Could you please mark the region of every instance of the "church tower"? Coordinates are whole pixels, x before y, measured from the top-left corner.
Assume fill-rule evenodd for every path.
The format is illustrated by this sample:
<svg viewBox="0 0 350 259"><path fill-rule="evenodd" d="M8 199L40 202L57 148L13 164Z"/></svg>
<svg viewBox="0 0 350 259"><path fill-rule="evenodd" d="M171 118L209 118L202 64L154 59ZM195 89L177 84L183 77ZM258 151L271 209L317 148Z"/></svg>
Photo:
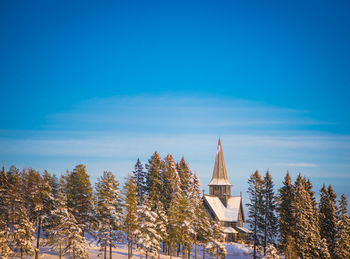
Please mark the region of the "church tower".
<svg viewBox="0 0 350 259"><path fill-rule="evenodd" d="M231 188L232 184L229 182L226 169L220 138L219 138L216 155L212 178L209 184L209 193L210 195L219 197L223 204L227 207L227 200L230 198L231 194Z"/></svg>

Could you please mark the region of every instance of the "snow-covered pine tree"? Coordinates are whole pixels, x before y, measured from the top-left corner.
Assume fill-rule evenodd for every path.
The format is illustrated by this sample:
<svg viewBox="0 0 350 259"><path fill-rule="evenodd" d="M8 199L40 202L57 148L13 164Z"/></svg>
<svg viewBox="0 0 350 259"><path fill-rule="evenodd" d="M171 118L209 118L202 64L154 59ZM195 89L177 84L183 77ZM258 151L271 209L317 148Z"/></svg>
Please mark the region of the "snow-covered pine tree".
<svg viewBox="0 0 350 259"><path fill-rule="evenodd" d="M20 252L20 255L21 259L23 259L24 254L25 255L32 255L34 252L33 242L34 240L34 233L35 229L33 225L30 221L26 210L24 206L20 206L22 207L17 208L16 213L17 211L16 220L13 226L13 238L14 246L16 251Z"/></svg>
<svg viewBox="0 0 350 259"><path fill-rule="evenodd" d="M171 248L175 249L175 244L179 246L182 245L182 253L184 257L185 252L185 248L187 244L189 237L190 215L190 204L188 198L185 197L181 189L181 181L174 161L172 155L168 155L165 159L165 165L163 171L161 175L162 191L161 199L169 220L168 222L169 242L169 251ZM178 253L180 251L178 248Z"/></svg>
<svg viewBox="0 0 350 259"><path fill-rule="evenodd" d="M116 244L117 241L121 240L122 214L122 205L120 195L119 186L119 182L115 178L112 172L105 171L102 177L97 180L95 188L96 188L96 199L97 201L96 216L98 223L98 229L97 234L98 242L104 252L104 258L106 258L106 253L107 247L109 247L110 253L110 258L112 258L112 249Z"/></svg>
<svg viewBox="0 0 350 259"><path fill-rule="evenodd" d="M195 173L191 175L189 192L188 193L189 206L190 216L190 229L191 237L188 248L186 248L190 251L194 242L195 246L195 256L197 259L197 243L198 235L201 230L201 222L200 217L202 216L200 212L204 209L203 206L202 194L200 188L200 181L197 174Z"/></svg>
<svg viewBox="0 0 350 259"><path fill-rule="evenodd" d="M148 197L149 196L145 196L144 202L138 209L138 227L135 233L136 238L138 239L137 242L144 253L147 259L149 257L154 259L158 257L161 239L161 235L157 232L157 221L158 215L153 211L152 204Z"/></svg>
<svg viewBox="0 0 350 259"><path fill-rule="evenodd" d="M337 224L335 239L335 247L334 251L333 258L338 259L343 259L350 258L350 219L348 215L347 207L348 205L347 200L345 195L343 194L340 199L339 202L337 214L338 221Z"/></svg>
<svg viewBox="0 0 350 259"><path fill-rule="evenodd" d="M8 212L10 204L10 198L8 194L9 185L6 174L5 167L3 167L1 172L0 173L0 198L1 196L0 203L0 253L0 257L7 258L7 257L11 252L11 250L9 246L10 236L10 231L8 219Z"/></svg>
<svg viewBox="0 0 350 259"><path fill-rule="evenodd" d="M269 171L267 171L263 181L263 205L264 203L263 212L264 221L263 224L263 230L264 232L263 237L263 241L264 255L266 255L266 248L268 244L275 244L275 240L278 233L278 220L276 214L276 200L274 192L274 186L271 175L270 175Z"/></svg>
<svg viewBox="0 0 350 259"><path fill-rule="evenodd" d="M42 230L43 221L48 218L49 214L49 208L52 203L53 199L52 192L52 187L45 177L41 177L40 173L30 168L31 169L23 170L22 176L23 188L25 190L24 195L28 213L31 220L36 230L37 235L36 240L35 259L38 259L39 255L40 243L40 238Z"/></svg>
<svg viewBox="0 0 350 259"><path fill-rule="evenodd" d="M181 183L180 187L185 197L188 197L190 190L191 192L191 188L190 186L192 177L192 173L184 157L182 157L180 161L176 165L177 170L180 178Z"/></svg>
<svg viewBox="0 0 350 259"><path fill-rule="evenodd" d="M129 175L128 177L123 188L124 198L124 227L127 238L128 244L128 259L132 258L135 231L137 230L138 226L138 217L137 212L138 198L136 190L136 186L133 182L133 178Z"/></svg>
<svg viewBox="0 0 350 259"><path fill-rule="evenodd" d="M58 249L60 259L64 254L69 253L76 257L88 257L87 252L88 248L86 240L82 235L82 231L79 227L75 218L68 209L66 204L67 200L65 191L66 189L66 185L64 176L61 176L57 199L55 200L56 208L51 211L50 217L47 221L46 231L47 237L47 245L51 246L51 249L54 250Z"/></svg>
<svg viewBox="0 0 350 259"><path fill-rule="evenodd" d="M330 184L327 190L324 184L320 191L319 214L320 227L320 231L321 237L325 239L327 242L328 249L332 258L334 257L335 241L335 237L337 226L337 217L336 200L336 196Z"/></svg>
<svg viewBox="0 0 350 259"><path fill-rule="evenodd" d="M64 250L64 254L70 253L72 255L73 259L77 258L82 259L89 258L88 249L88 244L86 239L83 235L83 233L76 220L75 217L71 217L72 221L67 222L66 237L66 241Z"/></svg>
<svg viewBox="0 0 350 259"><path fill-rule="evenodd" d="M94 210L92 189L88 174L86 172L86 166L81 164L77 165L73 171L67 175L67 205L69 209L76 219L78 223L84 234L86 232L92 233L92 226L94 222Z"/></svg>
<svg viewBox="0 0 350 259"><path fill-rule="evenodd" d="M263 212L264 203L263 202L263 180L261 176L258 171L255 171L248 180L249 187L247 191L249 195L250 203L246 204L248 208L248 218L247 222L252 230L253 233L252 236L254 248L253 258L256 259L256 249L258 244L259 246L262 242L263 234L262 226L264 221Z"/></svg>
<svg viewBox="0 0 350 259"><path fill-rule="evenodd" d="M161 200L166 211L169 209L170 203L171 203L175 193L180 193L181 191L181 181L178 173L176 167L174 160L172 155L168 154L165 158L164 165L163 169L160 175L161 183L161 191L160 200Z"/></svg>
<svg viewBox="0 0 350 259"><path fill-rule="evenodd" d="M224 244L223 245L225 235L222 227L218 221L212 221L211 226L211 230L212 234L210 240L207 245L206 248L210 254L211 254L217 258L224 258L227 254L226 248Z"/></svg>
<svg viewBox="0 0 350 259"><path fill-rule="evenodd" d="M6 259L10 255L12 251L10 247L9 246L10 234L10 230L5 221L0 217L0 258L2 258Z"/></svg>
<svg viewBox="0 0 350 259"><path fill-rule="evenodd" d="M154 152L154 153L148 161L148 164L146 164L146 168L148 171L146 175L146 192L152 202L152 204L156 204L159 199L160 201L161 192L162 188L161 183L161 173L163 169L164 165L164 164L161 158L157 152Z"/></svg>
<svg viewBox="0 0 350 259"><path fill-rule="evenodd" d="M296 252L299 257L304 258L330 258L330 257L325 239L321 239L320 232L319 219L317 209L313 200L311 196L311 190L310 186L305 179L299 174L295 183L295 196L292 203L292 209L295 220L295 231L294 235Z"/></svg>
<svg viewBox="0 0 350 259"><path fill-rule="evenodd" d="M0 198L1 196L0 203L0 212L1 218L5 223L8 227L8 212L10 205L10 197L8 192L9 190L9 183L7 177L6 170L5 172L5 167L2 167L2 169L0 173Z"/></svg>
<svg viewBox="0 0 350 259"><path fill-rule="evenodd" d="M133 175L133 179L134 183L136 186L136 188L139 199L140 204L144 203L143 202L143 198L146 193L146 173L143 169L143 166L139 159L137 159L137 161L134 167Z"/></svg>
<svg viewBox="0 0 350 259"><path fill-rule="evenodd" d="M164 247L164 243L168 241L168 235L167 231L168 219L165 211L161 202L159 200L156 206L155 211L155 212L157 216L156 223L156 231L160 236L163 243L163 247ZM158 255L158 259L159 257L161 247L159 247Z"/></svg>
<svg viewBox="0 0 350 259"><path fill-rule="evenodd" d="M282 250L287 259L292 259L296 257L294 252L294 248L293 233L295 232L294 227L295 226L294 221L294 217L291 209L292 207L292 203L294 195L294 187L290 177L289 172L287 172L284 180L283 185L278 191L279 193L277 210L279 215L280 244Z"/></svg>

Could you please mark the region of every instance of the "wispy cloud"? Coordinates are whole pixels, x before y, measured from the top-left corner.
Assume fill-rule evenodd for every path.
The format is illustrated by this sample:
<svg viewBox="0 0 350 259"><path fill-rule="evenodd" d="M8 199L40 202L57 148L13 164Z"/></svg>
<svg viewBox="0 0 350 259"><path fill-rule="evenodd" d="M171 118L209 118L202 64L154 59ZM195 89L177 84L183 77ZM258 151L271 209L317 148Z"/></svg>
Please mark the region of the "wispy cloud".
<svg viewBox="0 0 350 259"><path fill-rule="evenodd" d="M188 132L188 130L195 130L203 132L215 130L249 129L253 127L263 129L269 128L294 127L299 127L307 125L317 125L327 123L312 119L307 117L307 112L270 106L262 103L235 99L223 98L207 98L170 96L151 96L144 95L140 96L130 97L117 96L103 99L93 99L78 104L71 110L59 113L48 115L45 128L76 129L86 128L87 130L104 129L119 131L127 130L130 131L137 131L142 129L142 132L155 131L177 131Z"/></svg>
<svg viewBox="0 0 350 259"><path fill-rule="evenodd" d="M280 166L291 167L317 167L317 165L313 163L278 163L276 164Z"/></svg>

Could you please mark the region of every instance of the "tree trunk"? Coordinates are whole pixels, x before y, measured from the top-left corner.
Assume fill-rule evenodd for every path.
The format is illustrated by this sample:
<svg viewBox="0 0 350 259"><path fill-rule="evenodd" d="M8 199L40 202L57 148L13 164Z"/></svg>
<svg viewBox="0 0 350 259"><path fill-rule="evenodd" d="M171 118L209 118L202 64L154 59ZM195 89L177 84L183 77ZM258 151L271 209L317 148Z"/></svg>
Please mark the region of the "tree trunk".
<svg viewBox="0 0 350 259"><path fill-rule="evenodd" d="M23 251L22 247L20 251L21 253L21 259L23 259Z"/></svg>
<svg viewBox="0 0 350 259"><path fill-rule="evenodd" d="M106 254L107 250L106 252L107 246L107 241L105 241L104 246L104 259L106 259Z"/></svg>
<svg viewBox="0 0 350 259"><path fill-rule="evenodd" d="M203 243L203 259L205 259L205 243Z"/></svg>
<svg viewBox="0 0 350 259"><path fill-rule="evenodd" d="M62 255L61 250L61 241L59 241L59 259L61 259L61 253Z"/></svg>
<svg viewBox="0 0 350 259"><path fill-rule="evenodd" d="M195 237L195 259L197 259L197 241Z"/></svg>
<svg viewBox="0 0 350 259"><path fill-rule="evenodd" d="M41 218L39 215L38 220L38 227L37 242L37 246L35 252L35 259L38 259L39 252L40 240L41 223Z"/></svg>
<svg viewBox="0 0 350 259"><path fill-rule="evenodd" d="M110 239L110 246L109 244L110 252L110 259L112 259L112 242Z"/></svg>

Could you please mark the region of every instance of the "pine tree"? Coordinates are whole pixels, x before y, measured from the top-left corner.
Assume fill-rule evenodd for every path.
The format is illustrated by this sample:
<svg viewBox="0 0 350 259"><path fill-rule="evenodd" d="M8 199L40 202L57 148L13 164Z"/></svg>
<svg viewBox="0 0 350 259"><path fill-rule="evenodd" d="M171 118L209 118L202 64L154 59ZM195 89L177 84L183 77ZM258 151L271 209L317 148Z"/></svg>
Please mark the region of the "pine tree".
<svg viewBox="0 0 350 259"><path fill-rule="evenodd" d="M273 191L274 185L270 174L267 170L263 183L263 214L264 220L263 225L264 235L263 239L264 255L266 255L266 248L268 244L274 244L278 231L278 220L276 216L276 204L274 190Z"/></svg>
<svg viewBox="0 0 350 259"><path fill-rule="evenodd" d="M167 210L168 210L171 203L174 197L175 193L180 193L181 191L181 183L179 175L177 171L175 163L172 156L170 154L166 156L163 169L160 175L162 189L161 190L160 200L161 200L166 211Z"/></svg>
<svg viewBox="0 0 350 259"><path fill-rule="evenodd" d="M157 228L157 222L158 216L152 209L152 205L150 201L147 196L145 196L144 203L139 207L138 212L138 219L139 217L138 224L139 222L138 228L135 232L135 235L138 240L137 241L140 246L142 251L146 254L146 259L150 256L152 258L157 258L160 249L160 243L162 238L160 234L158 233Z"/></svg>
<svg viewBox="0 0 350 259"><path fill-rule="evenodd" d="M58 193L58 197L56 201L56 207L51 213L46 230L48 240L46 244L50 245L52 250L58 249L60 258L67 253L72 253L74 257L87 257L87 244L86 239L82 236L82 232L78 225L76 220L74 216L70 213L67 207L67 200L65 191L66 189L65 180L63 175L60 180L60 185Z"/></svg>
<svg viewBox="0 0 350 259"><path fill-rule="evenodd" d="M136 186L136 188L139 199L140 204L144 203L143 202L143 198L146 193L146 173L147 172L143 171L143 166L139 159L137 159L137 161L134 167L133 175L133 179L134 183Z"/></svg>
<svg viewBox="0 0 350 259"><path fill-rule="evenodd" d="M10 235L10 230L5 221L2 220L2 218L0 218L0 258L6 258L10 255L12 251L9 245Z"/></svg>
<svg viewBox="0 0 350 259"><path fill-rule="evenodd" d="M73 171L67 177L67 205L70 210L76 219L80 228L82 229L84 236L84 232L92 232L92 226L94 222L93 213L94 215L93 206L93 202L92 189L89 178L84 165L77 165Z"/></svg>
<svg viewBox="0 0 350 259"><path fill-rule="evenodd" d="M181 183L180 187L185 197L188 197L189 193L191 190L190 184L191 182L192 177L192 173L184 157L182 157L181 160L176 166L180 179Z"/></svg>
<svg viewBox="0 0 350 259"><path fill-rule="evenodd" d="M161 240L163 243L164 245L168 240L168 234L167 230L168 218L165 211L163 206L161 202L159 200L156 206L155 211L155 212L157 216L156 221L156 231L161 238ZM159 247L158 253L158 257L159 257L160 251L161 248Z"/></svg>
<svg viewBox="0 0 350 259"><path fill-rule="evenodd" d="M147 194L151 200L152 204L156 204L159 199L160 201L161 192L162 188L161 179L161 173L163 169L164 165L164 164L161 158L157 152L156 151L148 161L148 165L147 163L146 168L148 172L146 176L146 188Z"/></svg>
<svg viewBox="0 0 350 259"><path fill-rule="evenodd" d="M212 221L212 232L210 240L206 247L210 254L211 254L217 258L225 258L225 257L227 253L226 249L223 243L225 235L224 234L223 229L219 222L215 221Z"/></svg>
<svg viewBox="0 0 350 259"><path fill-rule="evenodd" d="M86 239L83 235L83 233L81 229L78 225L76 219L75 221L75 217L72 217L72 221L68 222L67 223L68 228L67 229L66 241L66 245L64 249L64 254L70 253L72 255L73 259L78 258L82 259L87 258L89 258L88 251L88 245Z"/></svg>
<svg viewBox="0 0 350 259"><path fill-rule="evenodd" d="M35 258L38 259L39 255L40 242L40 238L42 231L43 220L47 218L49 214L49 208L51 204L53 199L52 193L52 187L46 178L42 177L39 172L32 169L28 169L23 171L22 176L23 188L25 191L23 196L25 197L25 202L27 206L27 210L29 211L29 216L36 229L37 236L35 254Z"/></svg>
<svg viewBox="0 0 350 259"><path fill-rule="evenodd" d="M16 221L14 222L13 229L13 234L14 246L16 250L20 252L21 259L23 259L24 254L25 255L32 255L34 252L34 248L32 243L34 239L34 233L35 229L33 225L30 221L27 214L26 210L23 205L22 207L18 208Z"/></svg>
<svg viewBox="0 0 350 259"><path fill-rule="evenodd" d="M313 200L312 201L310 184L304 179L299 174L295 183L295 196L292 203L292 207L293 213L295 220L295 231L294 235L297 254L302 258L330 258L330 257L325 239L321 239L320 232L319 219L317 209Z"/></svg>
<svg viewBox="0 0 350 259"><path fill-rule="evenodd" d="M110 258L112 258L112 247L115 247L117 241L121 240L121 233L122 207L121 200L119 192L119 182L115 178L112 172L104 172L103 176L97 180L96 187L97 209L96 207L98 226L98 243L101 245L101 249L104 250L104 258L106 258L106 252L108 246L110 249Z"/></svg>
<svg viewBox="0 0 350 259"><path fill-rule="evenodd" d="M320 192L319 214L320 226L320 231L321 237L325 239L327 242L328 249L332 258L334 257L335 241L336 230L337 222L337 211L335 201L336 203L336 196L330 184L327 190L324 184Z"/></svg>
<svg viewBox="0 0 350 259"><path fill-rule="evenodd" d="M246 204L248 208L248 218L247 222L252 230L253 232L252 238L253 238L254 251L253 258L256 259L256 247L262 243L263 233L261 226L263 226L264 219L262 215L263 215L263 180L261 176L258 171L255 171L250 177L248 181L249 186L248 191L250 203Z"/></svg>
<svg viewBox="0 0 350 259"><path fill-rule="evenodd" d="M127 179L123 189L124 195L125 196L124 201L124 227L127 238L128 244L128 259L132 258L132 254L134 241L134 236L138 226L138 219L137 210L138 198L136 190L136 186L133 182L133 178L129 176Z"/></svg>
<svg viewBox="0 0 350 259"><path fill-rule="evenodd" d="M293 214L291 209L292 207L292 203L294 195L294 188L288 171L284 179L283 186L279 190L278 205L277 209L279 216L280 243L280 245L287 259L291 259L295 258L294 249L293 233L295 232L294 227L295 226Z"/></svg>
<svg viewBox="0 0 350 259"><path fill-rule="evenodd" d="M338 208L337 215L338 220L337 225L335 239L335 246L334 253L333 255L335 259L343 259L350 258L350 220L348 214L347 207L348 205L347 200L345 195L341 195Z"/></svg>

